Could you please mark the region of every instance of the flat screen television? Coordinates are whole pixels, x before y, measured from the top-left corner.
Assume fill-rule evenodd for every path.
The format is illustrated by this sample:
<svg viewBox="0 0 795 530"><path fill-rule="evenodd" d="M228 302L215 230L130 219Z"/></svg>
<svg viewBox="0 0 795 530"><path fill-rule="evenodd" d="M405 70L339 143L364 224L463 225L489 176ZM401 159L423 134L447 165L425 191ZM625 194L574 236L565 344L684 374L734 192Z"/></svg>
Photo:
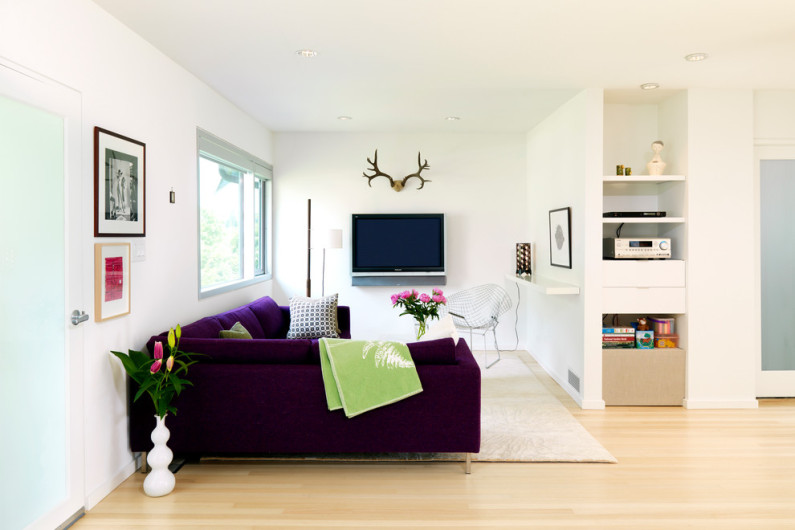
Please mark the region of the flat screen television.
<svg viewBox="0 0 795 530"><path fill-rule="evenodd" d="M446 254L445 215L438 213L432 214L352 214L352 276L398 276L402 275L431 276L444 276L446 271Z"/></svg>

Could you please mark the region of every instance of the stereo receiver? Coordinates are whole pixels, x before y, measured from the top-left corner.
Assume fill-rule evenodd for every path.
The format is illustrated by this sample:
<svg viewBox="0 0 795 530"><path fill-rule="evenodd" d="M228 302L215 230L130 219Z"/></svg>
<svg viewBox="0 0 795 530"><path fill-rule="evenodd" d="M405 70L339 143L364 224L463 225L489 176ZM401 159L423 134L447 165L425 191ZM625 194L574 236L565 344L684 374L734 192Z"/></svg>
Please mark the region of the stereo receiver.
<svg viewBox="0 0 795 530"><path fill-rule="evenodd" d="M608 259L662 259L671 258L671 238L603 238L603 258Z"/></svg>

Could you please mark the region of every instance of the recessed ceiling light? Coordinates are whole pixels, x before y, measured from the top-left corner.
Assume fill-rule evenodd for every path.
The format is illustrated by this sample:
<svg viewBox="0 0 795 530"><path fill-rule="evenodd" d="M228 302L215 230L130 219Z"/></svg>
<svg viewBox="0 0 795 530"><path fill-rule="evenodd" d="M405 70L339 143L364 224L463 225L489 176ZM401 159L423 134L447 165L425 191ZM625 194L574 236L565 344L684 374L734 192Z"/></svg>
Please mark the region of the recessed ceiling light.
<svg viewBox="0 0 795 530"><path fill-rule="evenodd" d="M296 51L296 54L302 56L300 57L308 58L312 58L318 56L318 52L314 50L308 49L302 49Z"/></svg>
<svg viewBox="0 0 795 530"><path fill-rule="evenodd" d="M458 121L462 119L458 116L448 116L444 118L446 119L444 120L451 121Z"/></svg>
<svg viewBox="0 0 795 530"><path fill-rule="evenodd" d="M706 53L701 52L697 53L692 53L685 56L684 59L690 62L697 62L702 61L708 58L710 56Z"/></svg>
<svg viewBox="0 0 795 530"><path fill-rule="evenodd" d="M338 116L337 119L341 121L347 121L352 120L352 117L350 116Z"/></svg>
<svg viewBox="0 0 795 530"><path fill-rule="evenodd" d="M661 86L657 83L645 83L639 86L643 90L653 90L658 88Z"/></svg>

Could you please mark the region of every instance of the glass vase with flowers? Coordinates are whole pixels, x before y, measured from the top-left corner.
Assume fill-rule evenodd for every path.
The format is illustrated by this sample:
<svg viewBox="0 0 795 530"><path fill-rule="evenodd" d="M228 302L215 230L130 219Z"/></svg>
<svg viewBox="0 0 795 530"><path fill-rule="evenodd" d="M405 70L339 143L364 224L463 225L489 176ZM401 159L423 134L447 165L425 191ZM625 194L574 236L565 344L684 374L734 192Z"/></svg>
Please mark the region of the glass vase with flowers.
<svg viewBox="0 0 795 530"><path fill-rule="evenodd" d="M400 316L407 315L411 315L416 321L418 325L417 336L417 341L426 333L427 322L429 318L439 318L439 309L441 305L445 305L447 301L441 289L433 288L431 294L424 293L420 294L417 290L413 289L393 294L391 297L393 307L402 307L403 311Z"/></svg>

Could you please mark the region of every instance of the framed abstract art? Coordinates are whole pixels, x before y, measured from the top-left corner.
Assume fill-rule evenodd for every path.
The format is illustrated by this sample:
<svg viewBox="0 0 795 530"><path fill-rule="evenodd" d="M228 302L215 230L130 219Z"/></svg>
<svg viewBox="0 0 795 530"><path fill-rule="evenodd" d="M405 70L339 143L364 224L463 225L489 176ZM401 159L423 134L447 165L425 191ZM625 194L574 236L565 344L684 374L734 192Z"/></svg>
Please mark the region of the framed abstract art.
<svg viewBox="0 0 795 530"><path fill-rule="evenodd" d="M571 209L567 207L549 211L549 218L550 240L550 265L553 266L572 269L571 254L571 230L570 223Z"/></svg>
<svg viewBox="0 0 795 530"><path fill-rule="evenodd" d="M95 284L94 288L95 298L95 321L98 322L125 315L130 313L130 288L131 284L130 269L131 245L127 243L95 243Z"/></svg>

